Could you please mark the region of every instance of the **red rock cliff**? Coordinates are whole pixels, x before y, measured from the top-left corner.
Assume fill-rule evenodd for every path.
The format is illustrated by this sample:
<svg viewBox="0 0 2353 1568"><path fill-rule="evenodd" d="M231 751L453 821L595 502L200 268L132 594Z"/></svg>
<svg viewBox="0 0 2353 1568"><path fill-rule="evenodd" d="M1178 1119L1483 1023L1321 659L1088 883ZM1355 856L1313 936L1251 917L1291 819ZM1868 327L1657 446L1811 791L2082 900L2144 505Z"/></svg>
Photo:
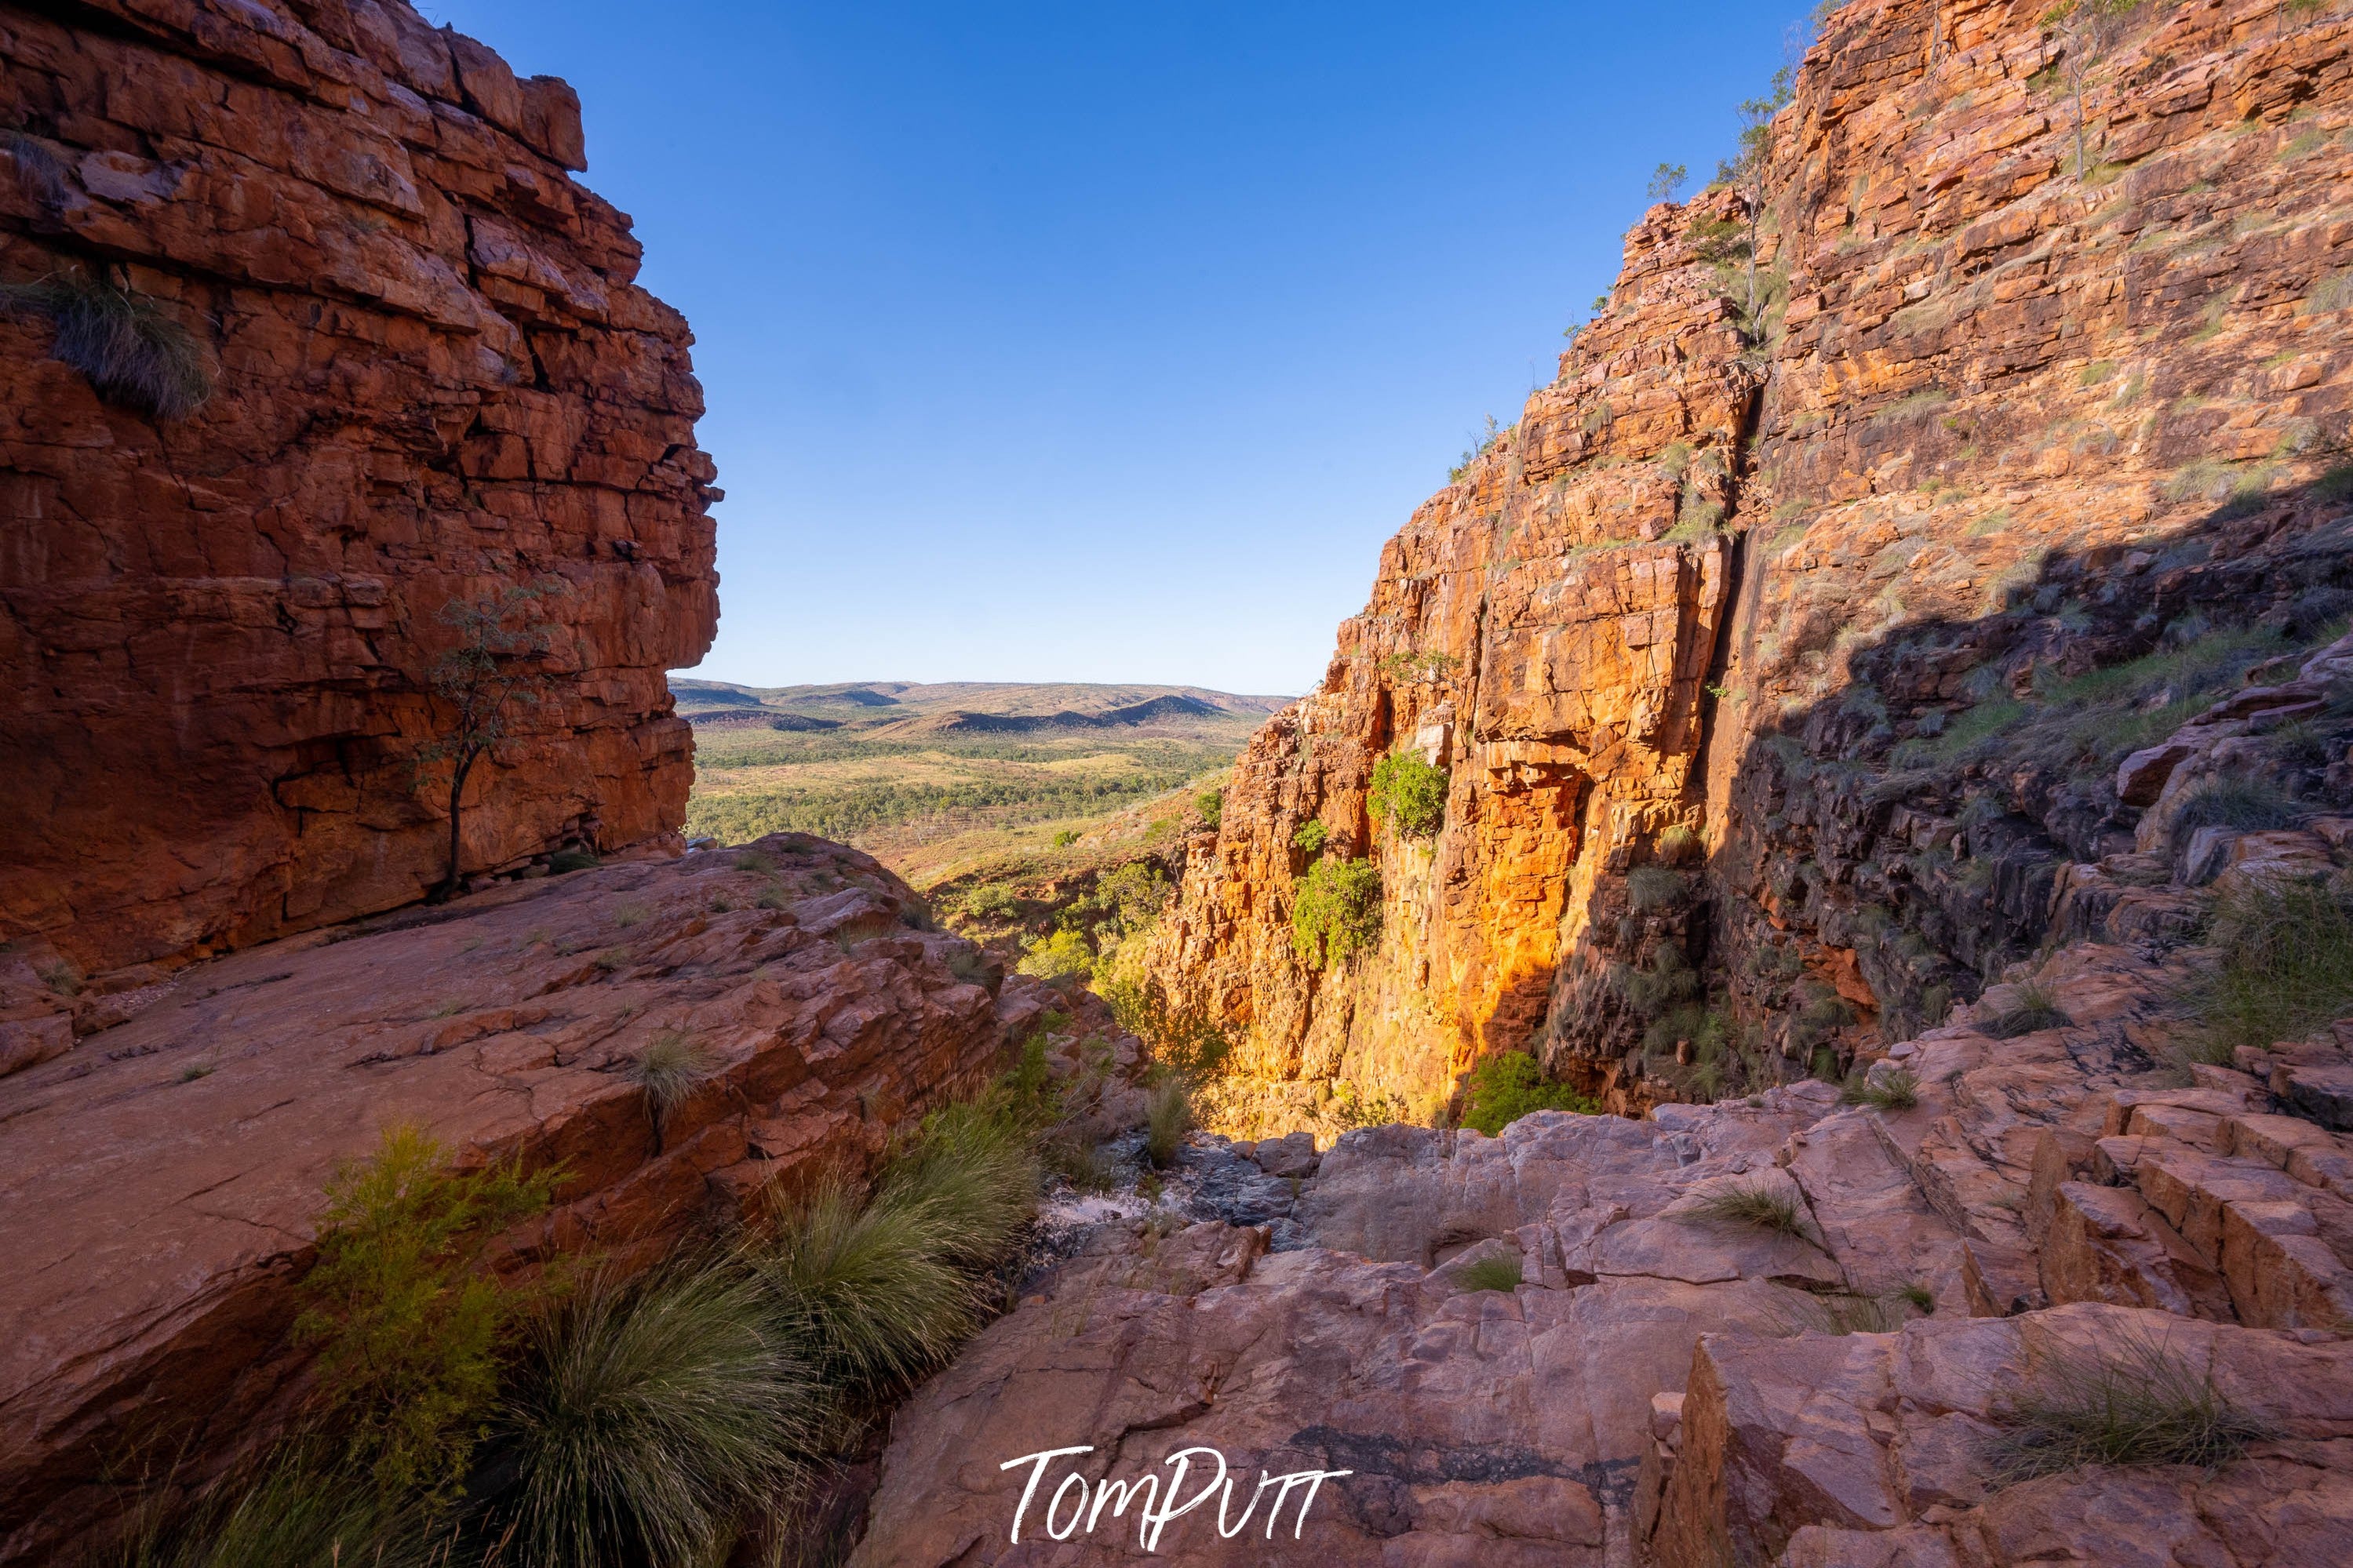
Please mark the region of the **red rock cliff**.
<svg viewBox="0 0 2353 1568"><path fill-rule="evenodd" d="M663 671L696 661L715 631L712 467L691 430L702 405L681 317L633 283L640 253L625 216L568 177L586 164L577 98L554 78L519 79L488 49L391 0L97 4L0 12L0 280L111 279L194 338L216 389L190 416L164 422L99 397L86 374L52 355L53 322L37 310L0 312L0 938L41 938L81 973L219 950L413 900L438 878L447 830L445 773L417 763L439 721L426 676L449 638L443 605L521 582L549 583L556 682L477 772L464 819L468 869L513 868L571 842L608 849L675 834L691 778L691 733L672 715Z"/></svg>
<svg viewBox="0 0 2353 1568"><path fill-rule="evenodd" d="M1860 1038L1888 1011L1916 1024L2041 941L2050 880L2007 894L1923 896L1902 948L1855 933L1858 908L1899 905L1871 841L1900 805L1886 752L2044 661L2076 669L2137 651L2198 595L2119 580L2186 537L2221 552L2231 518L2265 517L2258 539L2313 521L2314 479L2343 458L2353 397L2353 228L2336 201L2353 172L2353 26L2336 14L2253 0L2142 6L2103 37L2071 37L2040 5L1894 0L1837 11L1803 61L1757 188L1757 283L1723 248L1751 216L1735 189L1653 208L1630 234L1617 288L1522 414L1386 547L1367 610L1345 625L1322 687L1268 726L1240 760L1217 837L1190 844L1179 901L1154 940L1154 973L1175 1001L1241 1034L1240 1070L1281 1121L1343 1099L1423 1114L1479 1056L1525 1045L1629 1103L1665 1090L1623 1056L1645 1031L1626 980L1684 962L1730 980L1738 1009L1803 1062L1785 1018L1809 997L1752 981L1759 952L1802 971ZM1289 924L1305 822L1322 820L1331 853L1371 856L1382 877L1378 949L1318 972L1294 955ZM1375 761L1408 746L1450 771L1444 827L1426 840L1377 827L1365 807ZM2015 777L1978 815L2028 814L2036 838L2130 827L2106 799L2063 809ZM1852 800L1814 802L1783 789L1774 747L1815 752L1815 773L1852 773ZM2250 569L2203 591L2250 616L2308 584ZM1952 825L1960 802L1929 791L1910 823ZM1906 637L1904 679L1857 661ZM1865 717L1844 730L1826 716L1848 692Z"/></svg>

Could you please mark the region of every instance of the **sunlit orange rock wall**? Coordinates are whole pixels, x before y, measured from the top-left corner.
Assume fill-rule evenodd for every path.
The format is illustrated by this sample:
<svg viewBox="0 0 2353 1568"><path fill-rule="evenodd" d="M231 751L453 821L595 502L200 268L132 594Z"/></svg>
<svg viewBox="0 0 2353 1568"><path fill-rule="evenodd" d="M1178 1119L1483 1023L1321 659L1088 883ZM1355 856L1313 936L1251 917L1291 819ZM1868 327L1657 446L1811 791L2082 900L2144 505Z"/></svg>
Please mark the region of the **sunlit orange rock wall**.
<svg viewBox="0 0 2353 1568"><path fill-rule="evenodd" d="M1191 845L1178 904L1155 938L1155 973L1176 1000L1246 1032L1245 1071L1317 1101L1328 1087L1420 1110L1482 1053L1524 1044L1606 1086L1634 1027L1604 977L1670 942L1724 976L1759 936L1786 931L1869 1022L1877 998L1821 905L1777 896L1773 870L1815 847L1743 785L1769 731L1849 685L1851 654L1893 627L1996 614L2052 558L2119 559L2134 542L2192 532L2226 500L2254 507L2343 459L2353 398L2352 24L2329 11L2200 2L2145 7L2086 58L2082 177L2063 39L2035 4L1853 4L1828 18L1778 120L1759 226L1757 310L1742 267L1703 262L1685 237L1695 218L1745 219L1729 192L1653 208L1629 235L1619 285L1515 424L1388 543L1366 611L1345 625L1323 685L1261 733L1237 768L1218 838ZM1295 826L1320 815L1343 849L1377 857L1385 886L1380 948L1347 967L1311 973L1290 951ZM1373 831L1362 798L1375 760L1410 743L1451 770L1446 826L1427 845ZM1682 903L1633 910L1624 873L1665 856L1659 836L1679 823L1703 838ZM1904 733L1941 700L1934 670L1893 723Z"/></svg>
<svg viewBox="0 0 2353 1568"><path fill-rule="evenodd" d="M1426 1104L1479 1052L1526 1043L1546 1016L1558 963L1589 923L1603 868L1620 869L1651 836L1694 815L1706 678L1728 602L1731 545L1710 523L1727 503L1757 384L1710 272L1689 265L1680 214L1665 208L1630 236L1612 311L1564 354L1560 380L1533 397L1522 423L1429 502L1386 548L1370 605L1345 626L1323 686L1261 731L1238 763L1218 838L1188 856L1178 902L1154 938L1155 973L1177 1000L1247 1028L1242 1071L1273 1082L1343 1079L1369 1095ZM1291 841L1311 817L1326 825L1329 854L1376 856L1385 885L1385 935L1377 956L1315 973L1296 962L1290 926L1291 881L1308 863ZM1399 746L1415 747L1451 775L1445 829L1432 841L1376 830L1365 803L1373 763Z"/></svg>
<svg viewBox="0 0 2353 1568"><path fill-rule="evenodd" d="M164 425L98 399L84 374L52 357L50 323L35 312L0 319L0 939L35 937L83 973L228 947L415 900L438 875L447 826L438 773L416 763L437 727L425 677L448 637L443 604L517 583L551 584L556 680L477 774L464 822L469 869L512 868L569 841L612 848L675 833L691 778L691 734L671 713L663 671L697 661L715 630L712 466L692 437L702 403L681 318L633 283L640 254L625 217L567 175L585 165L578 100L561 80L517 78L494 54L395 0L100 2L87 8L0 11L0 282L112 270L196 338L217 370L217 393L189 419Z"/></svg>

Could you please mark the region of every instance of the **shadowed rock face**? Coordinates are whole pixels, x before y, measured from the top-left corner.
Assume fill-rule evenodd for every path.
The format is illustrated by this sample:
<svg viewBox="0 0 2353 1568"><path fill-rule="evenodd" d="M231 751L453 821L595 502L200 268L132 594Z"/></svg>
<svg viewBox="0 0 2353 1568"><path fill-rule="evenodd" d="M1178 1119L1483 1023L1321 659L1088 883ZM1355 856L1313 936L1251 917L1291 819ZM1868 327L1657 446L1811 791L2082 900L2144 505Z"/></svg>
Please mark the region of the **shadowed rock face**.
<svg viewBox="0 0 2353 1568"><path fill-rule="evenodd" d="M1832 882L1867 857L1809 832L1816 818L1882 823L1888 802L1797 803L1768 781L1767 740L1802 720L1807 747L1832 761L1925 733L1973 699L1963 680L1983 664L2005 679L2082 667L2063 622L2087 610L2113 659L2222 588L2166 553L2185 542L2229 554L2210 520L2232 513L2239 552L2329 519L2293 498L2345 454L2353 404L2353 237L2330 203L2353 169L2353 23L2262 2L2142 7L2090 66L2081 176L2063 43L2037 4L1895 2L1831 15L1777 121L1758 230L1756 310L1745 268L1710 264L1694 226L1746 226L1748 210L1728 191L1653 209L1629 234L1618 287L1511 426L1386 546L1367 610L1345 625L1323 686L1266 727L1238 763L1219 832L1190 843L1177 905L1155 942L1155 973L1176 1004L1247 1033L1240 1063L1287 1125L1333 1080L1419 1114L1482 1054L1532 1044L1556 1068L1636 1110L1667 1089L1620 1068L1641 1031L1607 980L1613 964L1649 965L1664 945L1725 974L1798 925L1804 970L1881 1041L1927 1022L1923 993L1962 999L2040 940L2046 884L2005 872L1990 910L1926 933L1936 958L1903 980L1786 874L1820 855ZM1378 951L1318 974L1292 952L1293 834L1321 818L1335 852L1374 858L1383 888ZM1377 829L1364 808L1372 765L1407 747L1450 769L1445 826L1429 841ZM1916 656L1882 687L1886 708L1841 730L1828 709L1914 628L1993 622L2015 601L2042 617ZM2077 859L2096 859L2115 798L2058 800L2019 799ZM1650 866L1687 878L1682 899L1636 898L1629 874ZM2276 577L2242 607L2252 616L2304 579ZM1764 1005L1736 984L1735 1007L1753 1025Z"/></svg>
<svg viewBox="0 0 2353 1568"><path fill-rule="evenodd" d="M702 403L681 318L634 284L640 252L626 218L567 175L586 166L577 98L554 78L520 79L480 43L427 24L402 0L159 7L99 3L11 12L0 46L11 135L0 148L0 279L14 283L110 268L201 344L217 390L190 418L163 424L98 398L85 374L51 356L52 327L37 311L0 316L0 937L44 939L81 973L217 951L411 901L438 878L446 836L446 763L418 771L417 754L442 721L424 680L451 637L442 605L524 582L548 585L552 684L476 773L464 821L468 869L509 868L569 842L610 849L676 833L692 773L691 731L672 717L663 670L697 661L715 630L712 466L692 437Z"/></svg>

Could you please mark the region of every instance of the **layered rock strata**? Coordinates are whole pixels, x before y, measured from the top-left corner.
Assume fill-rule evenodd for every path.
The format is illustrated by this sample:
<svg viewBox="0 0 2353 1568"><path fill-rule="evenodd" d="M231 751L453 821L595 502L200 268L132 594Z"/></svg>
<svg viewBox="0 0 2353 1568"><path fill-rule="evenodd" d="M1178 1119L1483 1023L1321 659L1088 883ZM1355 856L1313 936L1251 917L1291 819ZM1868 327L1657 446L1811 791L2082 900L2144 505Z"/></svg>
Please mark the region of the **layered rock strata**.
<svg viewBox="0 0 2353 1568"><path fill-rule="evenodd" d="M1776 120L1754 209L1737 190L1655 208L1630 233L1620 282L1546 389L1387 545L1367 611L1346 624L1323 686L1265 729L1238 764L1218 835L1190 842L1178 905L1155 942L1155 972L1172 1001L1246 1036L1240 1064L1269 1126L1307 1115L1336 1126L1328 1094L1419 1115L1481 1055L1525 1045L1625 1109L1689 1091L1627 1055L1657 1020L1630 1000L1624 976L1686 964L1731 994L1741 1024L1804 1067L1824 1043L1839 1066L1965 1002L2046 935L2056 868L2126 847L2142 802L2024 766L1932 778L1889 754L1941 734L1975 703L2149 650L2191 616L2309 629L2311 595L2341 588L2343 486L2315 483L2345 458L2353 392L2353 232L2334 197L2353 170L2353 22L2256 0L2140 8L2104 38L2071 33L2042 5L1895 2L1831 15ZM1288 927L1311 818L1335 853L1378 866L1381 933L1375 952L1319 972L1296 956ZM1445 823L1429 840L1376 827L1364 805L1374 763L1409 748L1449 770ZM1949 844L1967 801L1984 795L1960 836L1996 874L1928 890L1872 847L1890 825ZM1755 274L1725 250L1755 233ZM1813 760L1800 788L1787 787L1790 756ZM1814 1005L1839 1021L1790 1028Z"/></svg>
<svg viewBox="0 0 2353 1568"><path fill-rule="evenodd" d="M0 19L0 275L15 291L0 318L0 940L46 942L64 989L100 971L216 952L413 901L442 874L448 766L427 751L449 722L428 677L456 638L444 605L527 586L551 635L528 701L510 705L503 738L475 771L463 823L466 870L508 870L569 844L608 849L675 835L692 773L691 731L672 716L663 671L698 660L715 629L712 465L692 438L702 403L681 318L635 284L640 252L626 217L570 177L586 164L578 100L555 78L521 79L481 44L424 22L406 2L10 6ZM185 418L160 419L104 398L64 356L37 287L120 285L203 363L213 394Z"/></svg>
<svg viewBox="0 0 2353 1568"><path fill-rule="evenodd" d="M933 929L912 891L861 853L798 836L778 836L723 858L707 854L522 882L437 910L264 944L125 996L118 1021L71 1054L0 1080L9 1153L0 1183L0 1556L32 1552L118 1507L117 1489L185 1454L217 1466L269 1434L302 1394L304 1356L288 1339L331 1174L399 1123L417 1125L470 1163L505 1158L565 1172L554 1212L505 1239L499 1266L522 1268L552 1253L626 1260L656 1253L690 1229L738 1217L770 1184L877 1154L893 1128L999 1070L1007 1043L1073 1004L1025 980L1004 982L977 949ZM658 1117L631 1071L650 1046L690 1058L699 1079ZM1133 1063L1136 1047L1084 994L1091 1011L1066 1030L1102 1035ZM1141 1112L1138 1102L1071 1107L1102 1136Z"/></svg>

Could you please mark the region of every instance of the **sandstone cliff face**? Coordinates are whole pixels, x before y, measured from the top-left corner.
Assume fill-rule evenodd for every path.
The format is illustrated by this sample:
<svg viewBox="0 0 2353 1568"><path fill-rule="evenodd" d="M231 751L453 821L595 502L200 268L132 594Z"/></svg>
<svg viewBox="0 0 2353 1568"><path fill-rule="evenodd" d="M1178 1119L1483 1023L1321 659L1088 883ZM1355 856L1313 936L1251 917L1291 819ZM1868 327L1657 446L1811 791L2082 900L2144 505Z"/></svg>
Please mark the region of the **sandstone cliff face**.
<svg viewBox="0 0 2353 1568"><path fill-rule="evenodd" d="M1702 247L1751 216L1731 191L1652 210L1630 235L1619 286L1521 416L1388 545L1367 611L1345 626L1322 688L1263 731L1238 766L1218 838L1192 844L1177 908L1155 941L1155 973L1176 1001L1248 1032L1242 1067L1283 1117L1314 1110L1330 1084L1419 1113L1478 1056L1525 1045L1630 1108L1678 1091L1625 1058L1645 1029L1624 978L1687 963L1714 977L1746 1026L1803 1062L1824 1043L1837 1058L1938 1017L2042 940L2058 865L2130 847L2135 816L2107 785L2027 769L1905 758L1981 700L2146 651L2187 617L2316 621L2295 605L2338 584L2334 490L2310 483L2344 456L2353 400L2353 226L2337 200L2353 168L2353 24L2257 0L2144 7L2097 46L2069 42L2036 5L1898 3L1834 14L1777 120L1757 223L1758 286ZM1318 973L1292 954L1295 828L1312 816L1382 873L1382 936L1376 952ZM1374 762L1407 746L1450 769L1445 826L1430 842L1375 830L1363 802ZM1944 888L1879 924L1915 887L1873 847L1893 821L1906 850L1963 840ZM2080 172L2069 50L2084 69ZM1841 1021L1791 1030L1809 1004Z"/></svg>
<svg viewBox="0 0 2353 1568"><path fill-rule="evenodd" d="M522 79L477 42L428 26L402 0L137 5L103 1L76 12L11 8L0 29L0 281L115 278L196 340L217 389L190 418L162 423L99 398L85 374L51 356L52 325L37 310L0 312L0 936L50 943L71 975L217 951L414 900L440 874L448 764L418 770L417 753L442 724L425 677L453 635L438 616L447 602L527 583L550 584L551 689L476 773L464 821L469 869L512 868L568 843L611 848L675 834L691 777L691 734L671 713L663 670L697 660L715 629L712 465L692 441L701 403L682 319L634 284L639 252L626 218L566 174L586 165L577 99L554 78Z"/></svg>

